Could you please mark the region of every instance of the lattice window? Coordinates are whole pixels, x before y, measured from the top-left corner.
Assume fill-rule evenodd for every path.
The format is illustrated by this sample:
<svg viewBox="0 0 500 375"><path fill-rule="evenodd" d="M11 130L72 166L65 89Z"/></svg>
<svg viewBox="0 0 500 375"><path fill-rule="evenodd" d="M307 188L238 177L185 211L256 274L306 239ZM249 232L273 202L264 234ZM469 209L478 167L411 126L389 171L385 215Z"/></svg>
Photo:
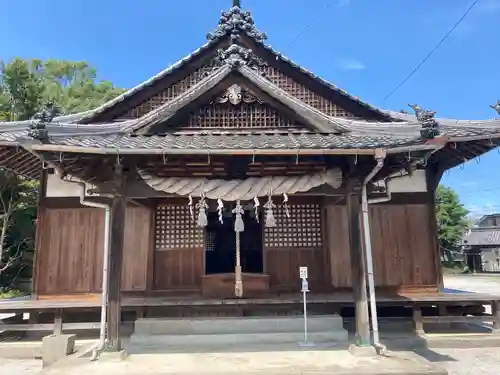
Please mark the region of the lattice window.
<svg viewBox="0 0 500 375"><path fill-rule="evenodd" d="M205 251L209 252L215 250L215 242L214 233L211 231L206 231L205 240Z"/></svg>
<svg viewBox="0 0 500 375"><path fill-rule="evenodd" d="M317 204L294 204L289 206L290 215L287 219L283 205L278 205L274 212L276 220L277 226L273 228L265 228L264 243L266 247L279 248L287 248L291 247L298 248L317 248L322 247L321 205Z"/></svg>
<svg viewBox="0 0 500 375"><path fill-rule="evenodd" d="M216 69L213 62L210 62L195 71L176 83L170 86L164 90L149 98L148 99L119 117L120 118L138 118L157 108L163 104L170 101L174 98L180 95L212 73L212 71Z"/></svg>
<svg viewBox="0 0 500 375"><path fill-rule="evenodd" d="M222 104L213 104L202 107L190 115L188 122L187 127L192 128L269 128L267 127L278 128L287 127L289 128L304 127L293 120L281 115L278 111L266 104L254 103L242 103L235 105L228 103Z"/></svg>
<svg viewBox="0 0 500 375"><path fill-rule="evenodd" d="M157 206L156 211L155 240L156 250L165 250L189 248L199 248L203 247L203 229L197 227L191 218L187 205L177 205L163 205Z"/></svg>
<svg viewBox="0 0 500 375"><path fill-rule="evenodd" d="M355 117L354 115L339 107L329 100L317 94L306 87L300 84L291 78L285 75L277 69L271 66L264 66L261 70L265 73L265 77L285 91L315 108L330 116L343 117Z"/></svg>

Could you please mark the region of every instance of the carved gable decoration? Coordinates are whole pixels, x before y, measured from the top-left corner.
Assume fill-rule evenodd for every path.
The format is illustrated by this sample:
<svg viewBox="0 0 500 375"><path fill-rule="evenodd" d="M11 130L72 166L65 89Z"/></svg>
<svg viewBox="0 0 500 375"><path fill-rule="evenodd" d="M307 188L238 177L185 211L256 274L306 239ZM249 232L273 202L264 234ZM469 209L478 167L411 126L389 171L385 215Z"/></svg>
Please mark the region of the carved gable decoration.
<svg viewBox="0 0 500 375"><path fill-rule="evenodd" d="M294 79L284 74L276 68L261 62L255 68L267 79L277 86L298 99L330 116L339 117L357 117L334 103L295 81ZM117 118L138 118L144 115L179 96L208 76L215 70L220 63L218 55L211 61L171 86L152 96L137 106L129 110ZM242 103L250 104L254 103L261 104L263 103L251 93L237 86L232 86L219 96L214 102L221 103L229 103L234 105ZM192 119L188 123L193 124ZM283 124L284 122L280 120L278 122ZM266 116L270 116L268 111ZM212 109L213 112L218 110ZM247 112L253 110L248 109ZM195 116L199 117L199 113Z"/></svg>
<svg viewBox="0 0 500 375"><path fill-rule="evenodd" d="M248 104L257 102L261 104L264 102L258 98L248 90L236 84L234 84L225 90L223 94L218 96L214 101L216 103L230 103L234 105L237 105L243 102Z"/></svg>

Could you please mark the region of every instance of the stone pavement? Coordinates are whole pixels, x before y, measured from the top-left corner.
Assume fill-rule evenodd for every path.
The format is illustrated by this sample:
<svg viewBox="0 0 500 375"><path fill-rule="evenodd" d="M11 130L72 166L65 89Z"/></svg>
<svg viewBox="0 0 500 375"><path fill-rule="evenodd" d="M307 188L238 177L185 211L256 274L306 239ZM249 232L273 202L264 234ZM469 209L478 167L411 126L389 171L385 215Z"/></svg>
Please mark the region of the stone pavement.
<svg viewBox="0 0 500 375"><path fill-rule="evenodd" d="M323 351L319 350L276 351L234 353L188 353L140 354L132 355L122 361L106 359L93 363L81 359L80 366L71 366L71 369L63 364L44 370L43 375L62 375L71 372L72 375L107 375L111 374L130 375L226 375L236 374L241 375L282 375L289 374L294 375L319 374L354 375L380 375L384 374L399 375L417 375L430 374L443 375L447 374L446 370L412 353L393 353L386 356L379 356L371 358L356 358L344 350Z"/></svg>
<svg viewBox="0 0 500 375"><path fill-rule="evenodd" d="M446 288L465 291L470 292L495 295L500 295L500 274L496 275L492 274L484 275L486 274L479 274L475 275L466 275L444 276L444 283Z"/></svg>

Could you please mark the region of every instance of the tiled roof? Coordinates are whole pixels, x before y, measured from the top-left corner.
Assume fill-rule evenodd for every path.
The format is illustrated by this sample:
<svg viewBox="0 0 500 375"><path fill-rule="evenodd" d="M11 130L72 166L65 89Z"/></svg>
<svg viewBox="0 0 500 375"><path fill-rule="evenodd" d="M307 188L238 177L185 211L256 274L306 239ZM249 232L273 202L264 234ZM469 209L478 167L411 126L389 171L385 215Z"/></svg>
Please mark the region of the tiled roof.
<svg viewBox="0 0 500 375"><path fill-rule="evenodd" d="M422 143L413 136L395 136L383 135L377 136L325 133L291 132L242 132L238 133L200 132L198 133L175 133L162 135L144 136L116 135L102 136L72 136L51 138L51 144L56 145L95 148L143 149L175 149L179 150L210 149L258 150L269 149L363 149L401 147L406 145Z"/></svg>
<svg viewBox="0 0 500 375"><path fill-rule="evenodd" d="M467 236L464 237L463 242L468 245L473 246L489 246L500 245L500 227L494 227L490 228L472 228Z"/></svg>

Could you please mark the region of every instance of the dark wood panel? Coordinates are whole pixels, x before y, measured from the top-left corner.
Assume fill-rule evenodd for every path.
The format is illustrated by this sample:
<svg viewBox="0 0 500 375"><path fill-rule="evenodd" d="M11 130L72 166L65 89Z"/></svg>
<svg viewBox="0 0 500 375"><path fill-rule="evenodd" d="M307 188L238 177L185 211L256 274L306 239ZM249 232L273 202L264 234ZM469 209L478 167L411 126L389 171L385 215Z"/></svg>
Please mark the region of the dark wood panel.
<svg viewBox="0 0 500 375"><path fill-rule="evenodd" d="M125 232L124 253L122 279L122 291L143 291L147 289L147 284L149 257L152 255L150 250L153 246L151 234L151 227L153 224L153 217L154 213L151 209L135 206L129 206L127 209L125 227Z"/></svg>
<svg viewBox="0 0 500 375"><path fill-rule="evenodd" d="M102 282L104 227L105 214L104 209L83 207L77 208L50 208L44 207L41 211L40 218L37 224L38 238L37 256L35 265L36 273L34 288L36 294L59 294L100 293ZM148 265L150 261L152 244L151 237L152 213L146 208L134 206L127 206L124 246L124 260L122 276L122 291L142 291L147 289Z"/></svg>
<svg viewBox="0 0 500 375"><path fill-rule="evenodd" d="M351 286L351 266L349 238L348 234L349 226L346 206L342 206L336 205L334 201L333 204L327 204L326 209L326 218L325 222L326 234L326 250L328 254L332 286L336 288L346 288Z"/></svg>
<svg viewBox="0 0 500 375"><path fill-rule="evenodd" d="M318 292L328 290L329 284L325 275L328 271L325 253L322 248L268 248L265 250L266 262L266 272L270 278L270 290L295 291L300 291L301 282L299 276L299 266L307 266L309 271L309 283L311 291Z"/></svg>
<svg viewBox="0 0 500 375"><path fill-rule="evenodd" d="M404 288L409 287L433 287L439 285L439 277L436 272L435 260L436 242L436 234L428 223L432 208L431 204L376 204L370 206L370 223L375 282L378 287ZM345 206L327 204L326 212L326 242L330 265L332 285L337 288L344 288L351 287L351 274L348 235L348 226Z"/></svg>
<svg viewBox="0 0 500 375"><path fill-rule="evenodd" d="M40 237L40 245L38 250L36 267L38 268L36 284L36 290L38 294L76 293L91 293L100 291L102 264L102 254L104 230L104 215L103 210L88 208L78 209L44 209L41 217L43 232Z"/></svg>
<svg viewBox="0 0 500 375"><path fill-rule="evenodd" d="M370 207L370 218L375 279L377 286L410 286L414 285L431 286L439 284L438 277L434 263L434 238L436 234L432 232L428 224L430 205L416 204L409 205L374 205Z"/></svg>
<svg viewBox="0 0 500 375"><path fill-rule="evenodd" d="M182 249L175 250L155 251L154 268L154 290L182 289L191 290L201 288L201 281L204 274L204 249L200 248L196 249Z"/></svg>

